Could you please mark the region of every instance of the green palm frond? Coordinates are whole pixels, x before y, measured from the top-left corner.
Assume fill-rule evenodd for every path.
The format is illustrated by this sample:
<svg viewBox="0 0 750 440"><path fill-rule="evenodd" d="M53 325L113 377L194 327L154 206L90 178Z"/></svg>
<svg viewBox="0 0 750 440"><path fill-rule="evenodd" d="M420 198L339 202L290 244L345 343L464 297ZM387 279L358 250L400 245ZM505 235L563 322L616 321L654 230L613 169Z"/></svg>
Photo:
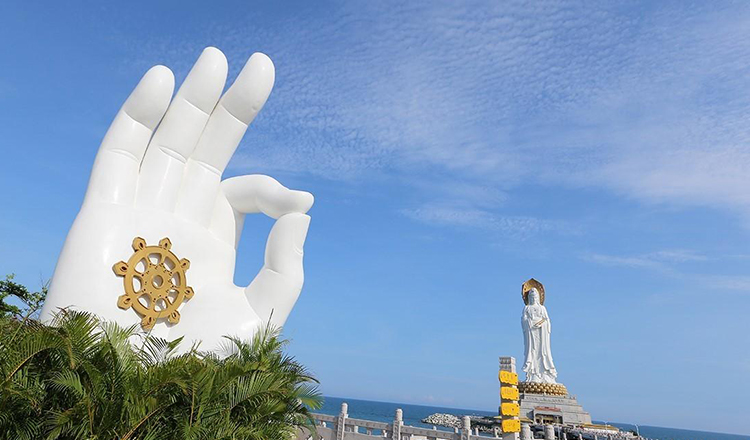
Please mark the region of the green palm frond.
<svg viewBox="0 0 750 440"><path fill-rule="evenodd" d="M72 397L76 399L83 399L87 396L80 377L76 371L68 370L64 370L55 373L50 382L51 387L58 389L59 391L71 393Z"/></svg>

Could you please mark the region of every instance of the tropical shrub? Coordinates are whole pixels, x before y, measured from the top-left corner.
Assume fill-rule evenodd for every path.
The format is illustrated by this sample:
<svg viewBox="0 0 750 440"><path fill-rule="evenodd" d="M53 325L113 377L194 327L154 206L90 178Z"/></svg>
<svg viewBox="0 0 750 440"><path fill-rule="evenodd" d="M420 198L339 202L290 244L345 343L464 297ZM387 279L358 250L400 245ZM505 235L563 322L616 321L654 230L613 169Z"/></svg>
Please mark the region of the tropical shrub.
<svg viewBox="0 0 750 440"><path fill-rule="evenodd" d="M103 440L218 439L291 439L300 427L313 428L309 410L320 408L321 400L316 381L302 365L283 352L286 343L277 330L266 328L247 341L235 338L227 338L228 356L221 357L192 348L185 354L176 354L181 340L169 341L143 334L135 327L123 328L83 312L61 311L52 324L46 325L34 320L3 316L0 321L0 439L99 439Z"/></svg>

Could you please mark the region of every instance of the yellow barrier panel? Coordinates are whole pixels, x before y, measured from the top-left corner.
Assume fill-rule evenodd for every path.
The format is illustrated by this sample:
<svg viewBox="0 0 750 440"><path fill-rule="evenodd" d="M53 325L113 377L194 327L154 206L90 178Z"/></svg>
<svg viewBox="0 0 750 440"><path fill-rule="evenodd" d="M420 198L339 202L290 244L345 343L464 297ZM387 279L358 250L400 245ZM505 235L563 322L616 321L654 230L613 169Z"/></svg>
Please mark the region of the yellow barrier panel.
<svg viewBox="0 0 750 440"><path fill-rule="evenodd" d="M507 433L520 432L521 428L521 425L520 420L503 420L502 423L502 432Z"/></svg>
<svg viewBox="0 0 750 440"><path fill-rule="evenodd" d="M517 388L513 387L509 387L501 386L500 393L501 398L507 400L518 400L519 398L519 392Z"/></svg>
<svg viewBox="0 0 750 440"><path fill-rule="evenodd" d="M500 370L499 375L499 381L504 384L515 385L519 384L518 383L518 375L519 374L504 370Z"/></svg>
<svg viewBox="0 0 750 440"><path fill-rule="evenodd" d="M504 416L518 416L520 413L520 407L518 403L502 403L501 406L501 414Z"/></svg>

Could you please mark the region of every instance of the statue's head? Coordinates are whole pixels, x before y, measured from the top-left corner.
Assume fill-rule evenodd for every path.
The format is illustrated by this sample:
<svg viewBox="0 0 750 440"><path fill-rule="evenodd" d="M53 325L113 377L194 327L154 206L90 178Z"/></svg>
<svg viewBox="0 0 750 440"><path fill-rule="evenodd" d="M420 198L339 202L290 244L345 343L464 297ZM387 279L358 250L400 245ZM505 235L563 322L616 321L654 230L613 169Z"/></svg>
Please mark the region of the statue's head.
<svg viewBox="0 0 750 440"><path fill-rule="evenodd" d="M528 295L528 304L531 305L536 305L540 303L540 295L537 289L533 288L529 290Z"/></svg>

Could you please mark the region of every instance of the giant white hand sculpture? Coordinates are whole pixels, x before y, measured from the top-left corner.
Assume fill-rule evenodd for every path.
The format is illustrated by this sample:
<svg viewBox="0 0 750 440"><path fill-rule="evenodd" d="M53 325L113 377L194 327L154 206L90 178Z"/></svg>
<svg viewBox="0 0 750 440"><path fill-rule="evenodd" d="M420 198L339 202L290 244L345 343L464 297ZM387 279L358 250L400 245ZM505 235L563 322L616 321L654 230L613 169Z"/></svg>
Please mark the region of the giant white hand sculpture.
<svg viewBox="0 0 750 440"><path fill-rule="evenodd" d="M302 251L310 220L306 213L314 203L311 193L288 190L270 177L258 175L236 177L221 181L221 175L247 129L268 98L275 80L274 66L268 57L257 52L250 58L232 86L221 96L227 76L227 59L217 48L205 49L173 99L174 80L172 72L164 66L153 66L143 77L112 122L96 156L84 202L63 246L42 313L42 319L49 319L61 308L83 309L123 325L141 324L142 318L135 310L118 307L118 298L124 294L123 278L113 272L113 265L132 257L134 239L141 236L148 245L155 245L168 236L173 254L190 262L186 280L146 277L137 283L171 283L189 285L195 294L179 308L179 323L172 324L162 315L148 329L155 335L172 339L184 335L186 343L201 341L200 349L218 349L225 334L247 338L268 321L275 326L283 325L297 299L303 283ZM260 212L277 219L268 237L264 265L249 287L238 287L233 282L236 254L245 214ZM152 257L151 265L171 268Z"/></svg>

